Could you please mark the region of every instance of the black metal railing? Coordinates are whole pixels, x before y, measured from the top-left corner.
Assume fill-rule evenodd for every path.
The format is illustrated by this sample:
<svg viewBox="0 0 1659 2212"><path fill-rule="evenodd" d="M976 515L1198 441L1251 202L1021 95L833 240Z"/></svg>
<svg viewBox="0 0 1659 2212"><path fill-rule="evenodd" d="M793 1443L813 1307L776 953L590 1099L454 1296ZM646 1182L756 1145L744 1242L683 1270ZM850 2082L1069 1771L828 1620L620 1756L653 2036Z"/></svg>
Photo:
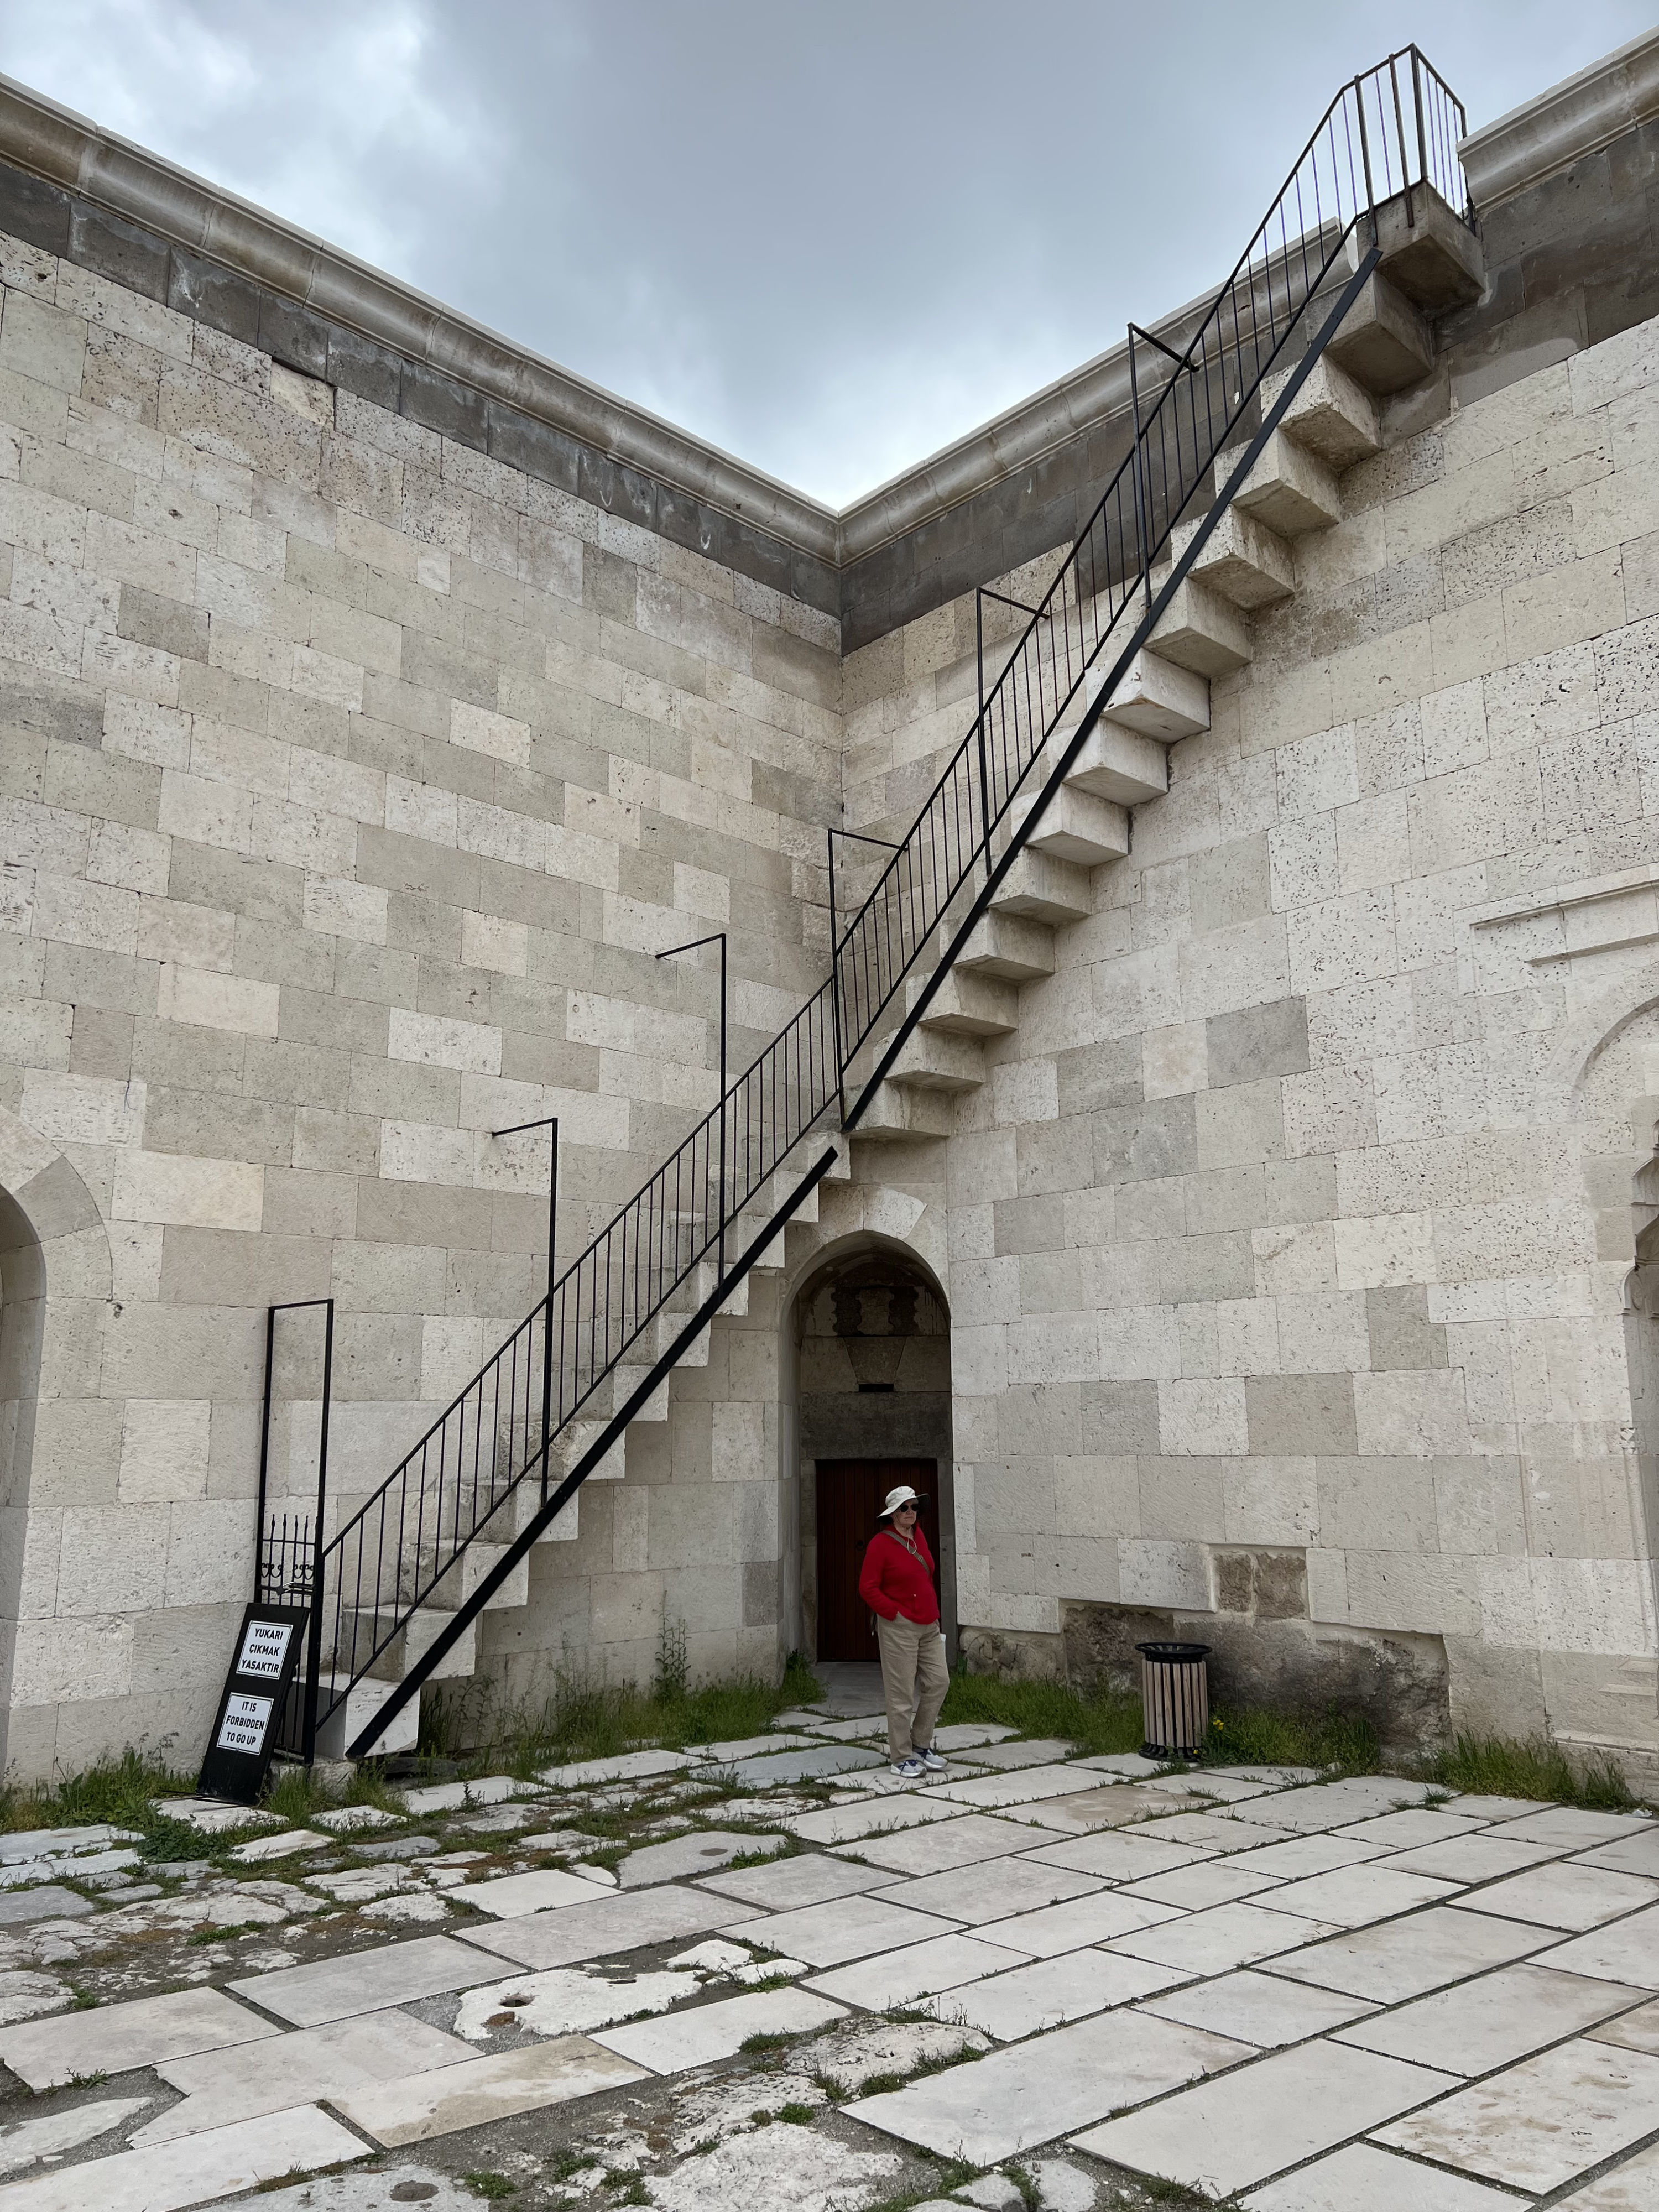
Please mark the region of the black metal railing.
<svg viewBox="0 0 1659 2212"><path fill-rule="evenodd" d="M323 1708L367 1672L479 1537L521 1548L553 1517L640 1398L628 1355L649 1373L658 1348L644 1338L805 1136L836 1106L844 1127L856 1126L901 1045L1027 839L1067 765L1197 550L1190 544L1166 575L1158 568L1177 522L1207 506L1212 527L1290 397L1338 325L1376 259L1376 210L1399 197L1414 224L1432 194L1465 220L1468 203L1455 149L1465 127L1462 106L1413 46L1342 88L1237 264L1179 352L1152 338L1166 373L1142 394L1132 330L1133 443L1087 524L1024 624L918 817L845 927L832 920L832 975L600 1233L375 1492L318 1553L315 1619L335 1676ZM499 1566L456 1607L453 1626L404 1678L387 1710L403 1705L501 1574ZM919 972L927 981L900 1022L886 1019L901 983ZM752 1259L752 1249L698 1307L705 1319ZM1275 368L1290 372L1266 413L1260 405L1263 379ZM866 1071L850 1109L843 1086L855 1060ZM532 1512L503 1514L532 1486ZM586 1413L598 1437L572 1426Z"/></svg>

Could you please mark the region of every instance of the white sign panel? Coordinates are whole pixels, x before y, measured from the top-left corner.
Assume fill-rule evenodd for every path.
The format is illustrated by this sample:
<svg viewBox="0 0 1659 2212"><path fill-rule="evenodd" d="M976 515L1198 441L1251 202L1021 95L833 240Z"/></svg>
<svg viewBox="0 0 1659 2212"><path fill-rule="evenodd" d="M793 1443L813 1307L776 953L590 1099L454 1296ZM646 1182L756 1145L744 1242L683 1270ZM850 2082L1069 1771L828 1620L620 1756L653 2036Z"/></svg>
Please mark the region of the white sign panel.
<svg viewBox="0 0 1659 2212"><path fill-rule="evenodd" d="M223 1720L215 1748L257 1755L261 1750L272 1711L273 1699L233 1693L228 1698Z"/></svg>
<svg viewBox="0 0 1659 2212"><path fill-rule="evenodd" d="M254 1620L248 1625L234 1671L239 1674L280 1680L294 1623Z"/></svg>

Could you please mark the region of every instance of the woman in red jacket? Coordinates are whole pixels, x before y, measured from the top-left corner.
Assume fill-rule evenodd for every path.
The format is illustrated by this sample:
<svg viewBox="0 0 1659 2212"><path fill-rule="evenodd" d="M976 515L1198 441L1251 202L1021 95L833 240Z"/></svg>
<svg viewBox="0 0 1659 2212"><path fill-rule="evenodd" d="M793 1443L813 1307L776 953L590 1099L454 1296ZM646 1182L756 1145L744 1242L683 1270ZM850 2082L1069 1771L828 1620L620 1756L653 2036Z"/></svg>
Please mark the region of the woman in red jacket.
<svg viewBox="0 0 1659 2212"><path fill-rule="evenodd" d="M933 1729L949 1682L931 1553L919 1521L917 1492L906 1485L889 1492L880 1517L882 1525L868 1543L860 1578L860 1595L876 1615L892 1771L908 1781L945 1770L945 1762L933 1747Z"/></svg>

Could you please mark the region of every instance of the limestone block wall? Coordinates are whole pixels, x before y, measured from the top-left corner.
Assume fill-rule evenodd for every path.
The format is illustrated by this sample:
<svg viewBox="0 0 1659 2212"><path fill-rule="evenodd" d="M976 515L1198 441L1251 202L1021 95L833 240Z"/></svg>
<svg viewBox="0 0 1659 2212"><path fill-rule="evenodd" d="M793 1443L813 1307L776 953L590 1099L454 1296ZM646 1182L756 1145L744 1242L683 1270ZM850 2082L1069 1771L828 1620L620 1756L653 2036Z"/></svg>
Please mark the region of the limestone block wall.
<svg viewBox="0 0 1659 2212"><path fill-rule="evenodd" d="M376 1480L533 1303L545 1264L546 1139L492 1139L491 1128L556 1111L562 1118L560 1244L570 1255L715 1098L718 1009L712 969L656 965L656 950L717 927L731 930L733 1065L773 1033L823 971L823 826L839 795L839 666L832 619L82 269L0 239L0 1071L9 1218L0 1581L12 1763L35 1771L139 1738L193 1755L250 1582L264 1304L332 1294L339 1304L332 1481L344 1501ZM595 1512L596 1538L629 1560L628 1506ZM583 1632L629 1640L600 1603Z"/></svg>
<svg viewBox="0 0 1659 2212"><path fill-rule="evenodd" d="M1659 654L1659 325L1646 323L1453 411L1346 477L1346 520L1298 544L1297 597L1256 618L1255 663L1213 686L1212 731L1175 749L1170 794L1136 810L1132 856L1095 874L1096 913L1059 935L1057 973L1022 988L1019 1030L990 1046L991 1080L961 1103L954 1139L879 1159L913 1187L948 1183L960 1607L983 1653L1031 1665L1119 1658L1137 1625L1179 1620L1212 1639L1228 1682L1358 1686L1415 1723L1525 1729L1656 1750L1651 1393L1632 1395L1653 1323L1629 1289L1638 1232L1653 1218L1659 951L1659 769L1651 709ZM848 665L848 818L885 819L972 719L971 599L853 655Z"/></svg>

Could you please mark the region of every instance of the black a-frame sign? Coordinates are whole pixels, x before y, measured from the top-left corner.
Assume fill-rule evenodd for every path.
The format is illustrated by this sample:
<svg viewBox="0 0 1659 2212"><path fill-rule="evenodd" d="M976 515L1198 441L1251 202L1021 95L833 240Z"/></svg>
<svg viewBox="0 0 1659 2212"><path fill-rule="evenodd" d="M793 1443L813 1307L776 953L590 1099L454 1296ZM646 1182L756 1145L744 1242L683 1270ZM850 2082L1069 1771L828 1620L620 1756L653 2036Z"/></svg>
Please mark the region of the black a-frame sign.
<svg viewBox="0 0 1659 2212"><path fill-rule="evenodd" d="M255 1802L264 1781L301 1656L307 1611L306 1607L255 1602L247 1608L197 1785L200 1795L250 1805Z"/></svg>

